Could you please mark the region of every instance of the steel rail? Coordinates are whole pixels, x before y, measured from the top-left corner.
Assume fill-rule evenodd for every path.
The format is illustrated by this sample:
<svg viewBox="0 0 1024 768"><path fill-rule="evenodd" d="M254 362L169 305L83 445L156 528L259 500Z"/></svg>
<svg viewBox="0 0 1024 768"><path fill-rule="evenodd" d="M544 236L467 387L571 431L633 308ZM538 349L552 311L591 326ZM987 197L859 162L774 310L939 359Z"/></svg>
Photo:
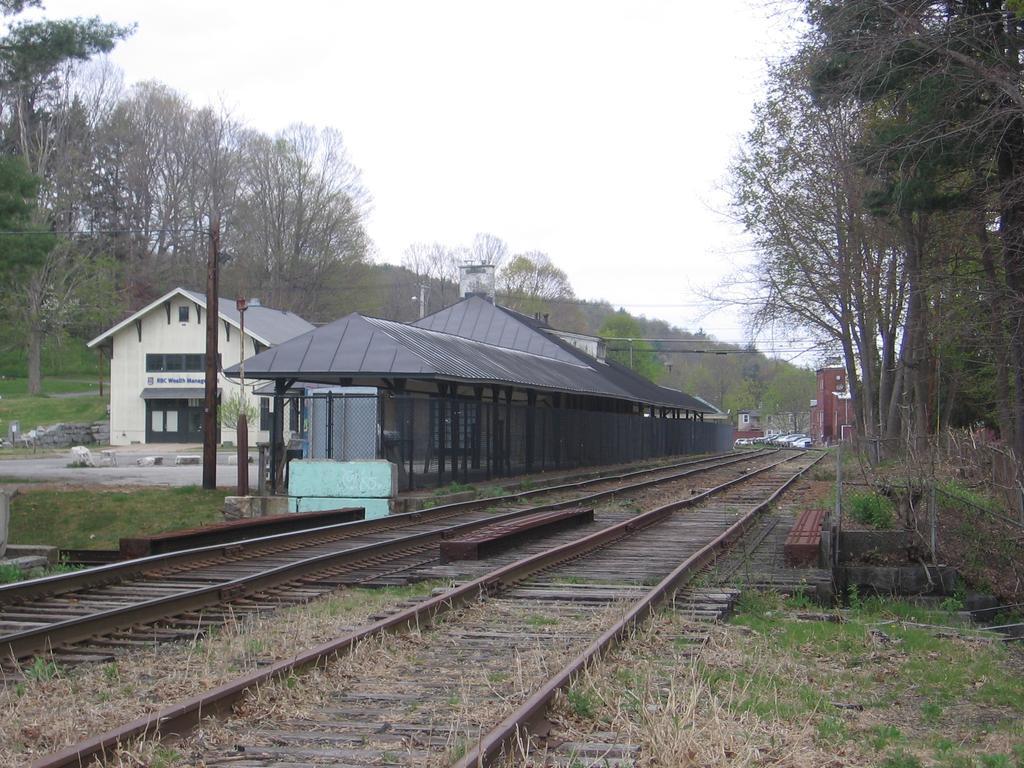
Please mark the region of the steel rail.
<svg viewBox="0 0 1024 768"><path fill-rule="evenodd" d="M475 508L507 503L540 495L568 491L604 482L612 482L717 461L710 468L736 463L772 453L765 451L738 457L733 453L719 454L672 464L502 495L453 503L376 519L336 524L212 545L156 555L0 586L0 607L85 589L110 585L164 568L182 568L216 562L223 559L236 559L247 553L261 554L259 548L265 546L278 547L285 542L293 542L297 548L321 536L326 541L364 534L392 530L434 520L441 520Z"/></svg>
<svg viewBox="0 0 1024 768"><path fill-rule="evenodd" d="M348 634L234 679L217 687L78 743L33 762L30 768L63 768L86 765L107 755L123 743L142 737L180 737L207 717L227 712L249 689L288 677L311 667L323 666L354 649L359 643L383 634L393 634L429 626L435 618L449 611L478 601L481 595L491 595L532 575L560 563L575 559L656 524L680 509L696 505L726 489L769 471L798 457L789 456L765 467L759 468L693 496L666 504L568 543L557 546L506 565Z"/></svg>
<svg viewBox="0 0 1024 768"><path fill-rule="evenodd" d="M633 605L626 615L607 630L589 646L540 687L516 710L491 731L479 739L476 745L461 758L452 764L451 768L472 768L489 765L524 731L544 716L556 692L570 685L589 666L597 661L635 627L651 615L663 601L672 596L694 573L716 558L719 550L725 548L744 533L759 513L773 503L784 490L822 458L823 454L787 480L766 499L748 512L725 531L684 561Z"/></svg>
<svg viewBox="0 0 1024 768"><path fill-rule="evenodd" d="M411 554L444 539L492 524L508 521L536 513L586 505L615 495L677 480L737 463L733 460L649 479L577 497L447 526L438 530L423 531L341 550L312 556L212 585L185 590L179 593L132 603L0 636L0 650L6 657L18 659L133 626L212 607L344 565L354 564L370 556ZM352 526L358 523L342 523L337 526Z"/></svg>

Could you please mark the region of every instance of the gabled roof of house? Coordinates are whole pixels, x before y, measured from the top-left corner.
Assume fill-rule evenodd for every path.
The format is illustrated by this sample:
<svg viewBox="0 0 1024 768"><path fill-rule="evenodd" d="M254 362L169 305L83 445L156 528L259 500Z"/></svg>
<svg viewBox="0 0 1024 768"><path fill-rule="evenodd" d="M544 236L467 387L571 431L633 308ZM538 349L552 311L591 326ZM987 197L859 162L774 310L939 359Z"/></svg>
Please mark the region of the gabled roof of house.
<svg viewBox="0 0 1024 768"><path fill-rule="evenodd" d="M265 346L273 346L313 329L313 325L294 313L263 306L250 306L245 313L246 333ZM159 307L178 294L205 309L206 305L206 294L180 287L176 287L88 342L87 346L93 348L131 323ZM222 298L218 301L219 318L235 327L240 329L239 316L234 300Z"/></svg>
<svg viewBox="0 0 1024 768"><path fill-rule="evenodd" d="M439 331L353 313L332 323L315 329L245 360L246 375L259 379L292 378L312 382L348 377L382 377L454 380L470 383L508 385L599 395L630 400L630 393L615 386L591 367L577 360L560 356L556 358L518 349L500 346ZM238 367L233 365L224 372L230 376L237 375Z"/></svg>
<svg viewBox="0 0 1024 768"><path fill-rule="evenodd" d="M426 327L474 339L525 350L543 350L542 354L559 359L576 361L591 367L617 389L627 392L630 399L647 403L711 413L717 410L708 404L679 391L658 385L638 374L628 367L609 359L600 361L556 335L557 331L545 322L512 309L498 305L477 296L471 296L412 323L418 327Z"/></svg>

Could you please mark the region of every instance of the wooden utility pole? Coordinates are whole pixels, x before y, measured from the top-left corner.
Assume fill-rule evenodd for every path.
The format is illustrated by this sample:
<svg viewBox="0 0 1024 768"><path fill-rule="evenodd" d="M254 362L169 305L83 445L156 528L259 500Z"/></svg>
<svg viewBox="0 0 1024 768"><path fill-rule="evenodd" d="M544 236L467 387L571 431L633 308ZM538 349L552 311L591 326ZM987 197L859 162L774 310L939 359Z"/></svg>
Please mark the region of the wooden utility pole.
<svg viewBox="0 0 1024 768"><path fill-rule="evenodd" d="M206 309L205 399L203 421L203 489L216 489L216 449L218 361L218 338L219 298L218 294L219 254L219 218L211 219L207 278Z"/></svg>
<svg viewBox="0 0 1024 768"><path fill-rule="evenodd" d="M237 298L236 305L240 320L239 347L239 386L239 410L236 428L237 460L237 495L246 497L249 493L249 471L248 430L246 409L247 403L245 388L244 358L245 350L245 334L244 315L248 305L244 298Z"/></svg>

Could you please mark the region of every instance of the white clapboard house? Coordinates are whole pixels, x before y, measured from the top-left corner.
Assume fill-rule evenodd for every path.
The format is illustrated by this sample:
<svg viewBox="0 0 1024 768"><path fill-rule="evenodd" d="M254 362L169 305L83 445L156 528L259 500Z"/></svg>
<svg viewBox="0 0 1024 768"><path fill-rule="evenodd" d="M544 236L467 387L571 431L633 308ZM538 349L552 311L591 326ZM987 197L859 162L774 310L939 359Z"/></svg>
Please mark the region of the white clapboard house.
<svg viewBox="0 0 1024 768"><path fill-rule="evenodd" d="M88 347L101 349L110 359L110 443L117 446L138 443L201 443L205 380L206 294L177 287L88 342ZM234 299L219 300L218 341L220 371L262 351L314 329L312 325L294 313L262 306L258 300L250 299L245 315L244 353L239 349L240 322ZM250 425L250 442L268 440L270 399L253 394L263 382L247 381L244 396L261 410L258 422ZM239 381L218 376L218 389L222 400L240 392ZM234 429L220 428L219 442L235 442Z"/></svg>

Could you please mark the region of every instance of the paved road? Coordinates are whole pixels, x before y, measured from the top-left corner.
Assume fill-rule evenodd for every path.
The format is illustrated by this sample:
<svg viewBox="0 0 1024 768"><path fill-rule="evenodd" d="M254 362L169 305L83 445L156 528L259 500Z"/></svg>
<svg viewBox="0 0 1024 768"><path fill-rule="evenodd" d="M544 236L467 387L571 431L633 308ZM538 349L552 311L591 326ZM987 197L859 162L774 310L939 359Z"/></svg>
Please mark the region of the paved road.
<svg viewBox="0 0 1024 768"><path fill-rule="evenodd" d="M128 448L114 448L118 466L99 466L91 468L70 468L70 452L66 451L57 457L37 458L28 453L25 458L0 458L0 484L16 484L18 479L103 486L132 485L153 485L176 486L198 485L202 483L202 465L174 466L176 455L202 456L191 446L132 446ZM231 451L218 452L217 486L234 486L237 480L237 466L227 464ZM149 456L163 457L163 466L138 466L137 459ZM252 453L252 463L249 467L250 486L255 487L257 477L256 454ZM94 456L99 464L100 454L94 450Z"/></svg>

